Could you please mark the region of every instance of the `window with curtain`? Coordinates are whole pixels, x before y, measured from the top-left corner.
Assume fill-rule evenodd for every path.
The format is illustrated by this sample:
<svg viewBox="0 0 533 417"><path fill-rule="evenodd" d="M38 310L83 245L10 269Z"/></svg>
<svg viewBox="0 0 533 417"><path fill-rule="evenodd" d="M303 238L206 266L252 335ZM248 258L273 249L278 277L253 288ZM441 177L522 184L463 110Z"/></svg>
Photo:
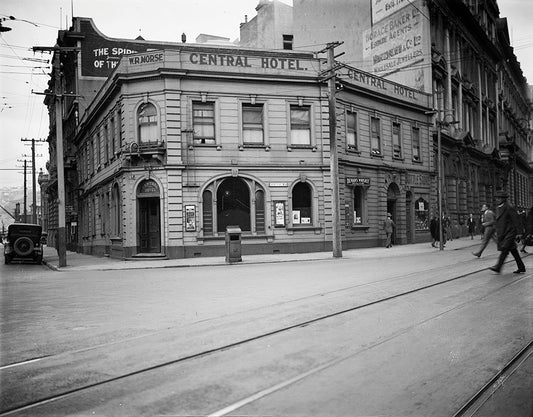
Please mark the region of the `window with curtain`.
<svg viewBox="0 0 533 417"><path fill-rule="evenodd" d="M374 155L381 155L381 146L380 125L380 119L375 117L371 117L371 154Z"/></svg>
<svg viewBox="0 0 533 417"><path fill-rule="evenodd" d="M200 144L215 144L215 107L214 103L193 102L193 126L194 132L193 143L197 145Z"/></svg>
<svg viewBox="0 0 533 417"><path fill-rule="evenodd" d="M413 161L420 162L421 160L420 139L420 132L419 128L413 127L412 130L412 145L413 157Z"/></svg>
<svg viewBox="0 0 533 417"><path fill-rule="evenodd" d="M242 104L242 124L243 144L262 145L264 142L263 123L263 105Z"/></svg>
<svg viewBox="0 0 533 417"><path fill-rule="evenodd" d="M153 104L149 103L144 103L139 107L137 116L138 128L138 132L139 142L142 143L158 142L159 139L157 121L157 112L156 108Z"/></svg>
<svg viewBox="0 0 533 417"><path fill-rule="evenodd" d="M357 135L357 112L348 111L346 114L346 140L348 149L353 150L358 150Z"/></svg>
<svg viewBox="0 0 533 417"><path fill-rule="evenodd" d="M397 159L401 159L402 157L401 131L401 124L399 123L393 123L392 126L392 139L393 153L393 157Z"/></svg>
<svg viewBox="0 0 533 417"><path fill-rule="evenodd" d="M311 136L310 113L310 106L304 106L290 105L290 117L291 139L291 145L311 145Z"/></svg>

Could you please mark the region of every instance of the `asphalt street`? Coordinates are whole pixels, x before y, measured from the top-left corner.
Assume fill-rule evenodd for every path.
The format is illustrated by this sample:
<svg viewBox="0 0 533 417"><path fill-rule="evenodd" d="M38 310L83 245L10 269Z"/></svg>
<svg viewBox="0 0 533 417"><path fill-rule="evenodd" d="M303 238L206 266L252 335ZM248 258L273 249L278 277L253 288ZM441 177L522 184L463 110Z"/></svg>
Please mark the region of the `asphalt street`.
<svg viewBox="0 0 533 417"><path fill-rule="evenodd" d="M532 278L528 273L515 276L511 262L499 276L487 270L495 261L496 249L490 246L480 260L469 253L478 242L462 239L450 242L442 253L425 244L344 252L342 259L333 259L330 254L308 254L269 261L267 257L245 259L242 264L228 265L221 259L203 260L203 264L158 265L102 259L82 259L59 271L36 265L10 265L0 267L2 296L1 351L2 411L12 410L14 415L218 415L452 415L524 346L533 339L533 303ZM532 360L526 358L513 374L506 377L506 384L485 402L476 415L531 416ZM525 256L526 268L533 270L533 263ZM14 409L35 402L29 409Z"/></svg>

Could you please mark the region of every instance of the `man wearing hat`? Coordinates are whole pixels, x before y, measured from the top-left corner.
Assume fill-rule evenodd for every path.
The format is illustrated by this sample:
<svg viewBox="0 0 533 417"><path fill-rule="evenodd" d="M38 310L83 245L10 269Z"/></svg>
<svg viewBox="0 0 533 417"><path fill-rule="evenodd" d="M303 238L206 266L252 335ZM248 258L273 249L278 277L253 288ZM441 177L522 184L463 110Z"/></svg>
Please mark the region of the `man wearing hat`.
<svg viewBox="0 0 533 417"><path fill-rule="evenodd" d="M519 255L516 245L516 238L519 233L520 228L518 215L514 207L511 207L507 201L508 196L506 192L502 191L498 191L495 196L497 203L496 230L498 249L500 253L498 261L496 265L489 269L499 274L508 254L511 253L515 259L518 269L514 273L525 273L525 266Z"/></svg>
<svg viewBox="0 0 533 417"><path fill-rule="evenodd" d="M384 222L384 228L386 235L386 248L388 248L392 247L392 236L394 229L395 225L392 219L391 213L387 213L387 218Z"/></svg>

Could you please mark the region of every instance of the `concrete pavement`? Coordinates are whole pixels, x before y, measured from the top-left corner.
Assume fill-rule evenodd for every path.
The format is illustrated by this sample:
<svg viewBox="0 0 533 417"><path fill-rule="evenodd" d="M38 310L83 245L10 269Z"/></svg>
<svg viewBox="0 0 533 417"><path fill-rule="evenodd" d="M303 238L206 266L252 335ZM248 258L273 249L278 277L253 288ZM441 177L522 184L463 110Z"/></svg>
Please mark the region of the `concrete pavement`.
<svg viewBox="0 0 533 417"><path fill-rule="evenodd" d="M67 251L67 266L59 268L59 259L56 248L45 246L44 251L44 263L51 269L58 271L118 270L164 268L188 267L226 265L225 257L206 257L175 259L152 259L126 260L88 255ZM394 246L389 249L382 247L343 250L343 258L347 259L393 257L414 254L437 252L439 248L433 248L429 242ZM242 261L236 264L253 264L321 260L332 259L332 252L322 252L299 253L289 254L274 254L242 255ZM482 241L477 235L473 240L468 237L459 238L447 242L444 251L450 251L478 247ZM492 241L486 249L487 253L496 250L495 245Z"/></svg>

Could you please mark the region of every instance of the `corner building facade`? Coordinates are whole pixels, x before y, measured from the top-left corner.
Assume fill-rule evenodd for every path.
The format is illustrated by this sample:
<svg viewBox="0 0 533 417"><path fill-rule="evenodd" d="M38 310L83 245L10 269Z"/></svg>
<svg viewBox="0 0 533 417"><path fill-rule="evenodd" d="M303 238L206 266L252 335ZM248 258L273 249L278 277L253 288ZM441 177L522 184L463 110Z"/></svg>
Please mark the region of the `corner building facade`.
<svg viewBox="0 0 533 417"><path fill-rule="evenodd" d="M64 138L75 179L66 183L77 213L76 249L84 253L125 258L140 256L165 256L171 258L224 255L226 226L238 225L242 231L242 254L320 251L332 250L332 221L328 89L321 76L326 69L324 61L311 53L281 52L187 44L110 39L99 33L90 19L76 18L72 29L60 35L63 44L78 47L77 58L66 56L63 83L78 87L77 94L87 97L98 87L85 108L71 100L63 116L66 133ZM431 185L434 168L431 156L428 112L430 96L346 66L347 79L336 95L337 144L343 247L348 248L381 245L385 238L382 226L387 211L392 212L397 225L396 243L428 240L428 207L433 195ZM110 51L120 49L122 55L111 61ZM107 57L96 64L95 51ZM55 129L52 125L50 141L54 141Z"/></svg>

